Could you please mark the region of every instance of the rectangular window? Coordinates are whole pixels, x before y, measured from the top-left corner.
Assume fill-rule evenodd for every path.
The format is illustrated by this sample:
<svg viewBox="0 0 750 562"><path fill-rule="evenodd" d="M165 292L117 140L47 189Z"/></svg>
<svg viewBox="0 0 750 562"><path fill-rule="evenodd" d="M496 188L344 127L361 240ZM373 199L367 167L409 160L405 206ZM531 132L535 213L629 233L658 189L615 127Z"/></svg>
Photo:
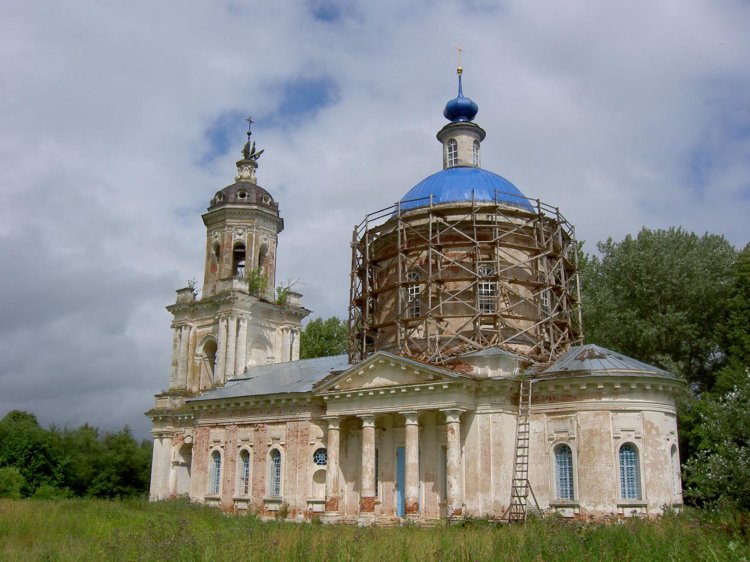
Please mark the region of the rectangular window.
<svg viewBox="0 0 750 562"><path fill-rule="evenodd" d="M421 289L419 285L415 284L407 286L407 313L408 317L413 318L419 317L421 313L421 304L420 297Z"/></svg>
<svg viewBox="0 0 750 562"><path fill-rule="evenodd" d="M483 281L478 283L478 292L479 300L478 298L479 312L485 314L495 313L496 289L496 282L490 281Z"/></svg>

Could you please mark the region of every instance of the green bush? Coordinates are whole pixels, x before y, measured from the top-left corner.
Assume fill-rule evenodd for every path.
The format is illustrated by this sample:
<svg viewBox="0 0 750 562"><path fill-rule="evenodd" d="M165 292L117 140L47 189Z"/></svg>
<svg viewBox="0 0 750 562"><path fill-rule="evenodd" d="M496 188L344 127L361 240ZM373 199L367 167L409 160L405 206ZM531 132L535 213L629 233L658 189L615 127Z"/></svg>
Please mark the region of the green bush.
<svg viewBox="0 0 750 562"><path fill-rule="evenodd" d="M17 468L8 466L0 468L0 498L6 498L17 499L21 497L21 491L25 483L25 479Z"/></svg>

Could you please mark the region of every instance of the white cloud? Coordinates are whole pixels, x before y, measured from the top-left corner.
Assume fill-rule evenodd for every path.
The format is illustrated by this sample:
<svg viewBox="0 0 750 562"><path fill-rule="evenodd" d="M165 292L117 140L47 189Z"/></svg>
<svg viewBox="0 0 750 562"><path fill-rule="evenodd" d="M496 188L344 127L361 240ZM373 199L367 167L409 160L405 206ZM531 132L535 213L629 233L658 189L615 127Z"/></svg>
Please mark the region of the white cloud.
<svg viewBox="0 0 750 562"><path fill-rule="evenodd" d="M420 2L405 9L403 3L261 2L103 3L83 0L68 2L7 2L0 25L0 255L3 259L0 387L0 414L11 408L31 409L45 423L76 425L85 421L113 430L128 422L143 436L149 425L142 413L168 381L169 316L162 308L173 300L173 290L201 274L204 233L200 216L214 192L231 182L242 138L207 166L207 128L226 112L251 113L259 123L253 137L265 151L258 181L278 199L287 226L280 239L279 279L299 279L306 305L320 315L346 315L351 229L366 213L392 204L414 184L440 168L439 145L433 136L444 123L441 113L445 101L455 95L455 43L464 44L465 92L481 106L477 121L489 134L483 146L483 166L510 179L527 195L558 205L588 243L650 227L682 226L692 231L723 233L738 247L750 239L750 118L747 101L750 97L750 38L743 27L750 13L747 2L571 2L544 5L530 2ZM334 81L334 102L303 118L291 120L277 113L285 84L320 77Z"/></svg>

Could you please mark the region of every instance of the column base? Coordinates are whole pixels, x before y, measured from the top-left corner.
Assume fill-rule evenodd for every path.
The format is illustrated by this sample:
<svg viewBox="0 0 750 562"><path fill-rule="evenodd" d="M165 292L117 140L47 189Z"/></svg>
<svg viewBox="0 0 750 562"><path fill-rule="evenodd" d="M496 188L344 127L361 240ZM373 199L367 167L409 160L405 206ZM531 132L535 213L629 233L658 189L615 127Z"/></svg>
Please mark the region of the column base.
<svg viewBox="0 0 750 562"><path fill-rule="evenodd" d="M360 498L359 506L360 508L360 513L373 513L375 510L375 505L376 497L372 496L366 496Z"/></svg>
<svg viewBox="0 0 750 562"><path fill-rule="evenodd" d="M367 512L365 513L360 513L358 517L358 521L357 522L359 527L367 527L372 525L375 523L376 519L374 512Z"/></svg>
<svg viewBox="0 0 750 562"><path fill-rule="evenodd" d="M326 524L337 524L340 520L340 512L331 512L328 511L321 513L320 518L321 523Z"/></svg>

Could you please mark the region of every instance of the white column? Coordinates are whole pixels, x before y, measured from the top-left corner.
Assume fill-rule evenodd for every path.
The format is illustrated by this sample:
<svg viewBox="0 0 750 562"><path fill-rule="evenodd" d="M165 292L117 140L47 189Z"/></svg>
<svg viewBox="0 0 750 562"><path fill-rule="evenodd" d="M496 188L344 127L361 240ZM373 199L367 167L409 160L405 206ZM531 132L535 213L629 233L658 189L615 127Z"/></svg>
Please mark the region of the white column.
<svg viewBox="0 0 750 562"><path fill-rule="evenodd" d="M162 437L161 450L161 463L162 469L159 490L160 494L159 495L160 498L168 498L170 474L172 469L172 439L171 435L166 435Z"/></svg>
<svg viewBox="0 0 750 562"><path fill-rule="evenodd" d="M233 378L235 371L236 336L237 323L235 318L229 317L227 321L227 336L226 351L225 374L225 380Z"/></svg>
<svg viewBox="0 0 750 562"><path fill-rule="evenodd" d="M225 360L226 350L227 328L226 319L220 317L218 325L217 360L215 370L214 384L223 384L225 379Z"/></svg>
<svg viewBox="0 0 750 562"><path fill-rule="evenodd" d="M293 332L293 342L292 349L293 347L292 356L292 360L295 361L299 360L300 354L300 330L296 328Z"/></svg>
<svg viewBox="0 0 750 562"><path fill-rule="evenodd" d="M239 318L238 321L239 324L237 338L237 349L235 359L235 373L238 377L244 373L247 364L247 320L244 318Z"/></svg>
<svg viewBox="0 0 750 562"><path fill-rule="evenodd" d="M177 386L178 372L179 350L180 344L180 329L176 327L173 331L172 353L172 357L170 381L170 388L173 388Z"/></svg>
<svg viewBox="0 0 750 562"><path fill-rule="evenodd" d="M159 482L159 478L161 470L160 464L161 458L161 440L160 436L155 436L153 442L152 463L150 483L150 491L149 495L151 501L159 499L158 494Z"/></svg>
<svg viewBox="0 0 750 562"><path fill-rule="evenodd" d="M446 473L447 489L447 496L446 500L448 509L448 517L461 516L462 514L461 470L461 436L460 417L462 410L453 409L443 410L446 417L447 451Z"/></svg>
<svg viewBox="0 0 750 562"><path fill-rule="evenodd" d="M419 437L418 414L415 410L407 412L401 412L405 419L405 511L407 516L417 517L419 513Z"/></svg>
<svg viewBox="0 0 750 562"><path fill-rule="evenodd" d="M362 423L361 446L362 457L361 462L360 513L373 513L375 502L375 419L374 415L361 415Z"/></svg>
<svg viewBox="0 0 750 562"><path fill-rule="evenodd" d="M338 417L327 418L328 425L327 436L326 498L325 512L332 515L337 515L339 510L339 454L340 432L340 421Z"/></svg>
<svg viewBox="0 0 750 562"><path fill-rule="evenodd" d="M290 330L287 326L281 329L281 337L282 341L281 350L281 355L280 362L286 362L290 361Z"/></svg>
<svg viewBox="0 0 750 562"><path fill-rule="evenodd" d="M184 324L181 328L179 357L178 364L178 388L185 388L187 379L187 370L189 361L188 358L188 348L190 331L190 327Z"/></svg>

